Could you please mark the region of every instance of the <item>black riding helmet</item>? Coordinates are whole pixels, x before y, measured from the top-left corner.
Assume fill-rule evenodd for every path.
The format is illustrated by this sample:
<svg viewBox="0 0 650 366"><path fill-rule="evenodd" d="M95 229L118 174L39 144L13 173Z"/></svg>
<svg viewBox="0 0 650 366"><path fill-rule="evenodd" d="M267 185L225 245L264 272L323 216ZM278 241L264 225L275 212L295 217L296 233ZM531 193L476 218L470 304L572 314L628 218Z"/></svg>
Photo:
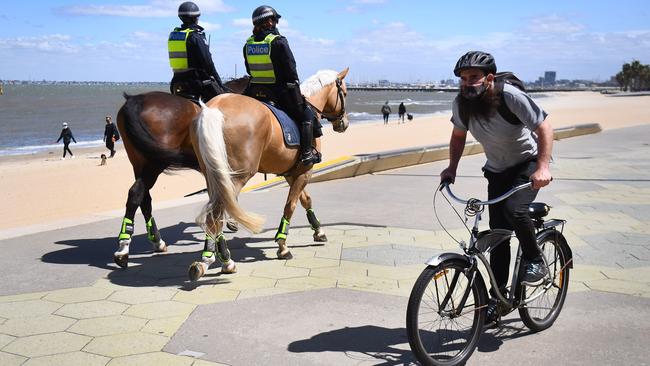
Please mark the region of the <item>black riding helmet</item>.
<svg viewBox="0 0 650 366"><path fill-rule="evenodd" d="M201 15L199 7L195 3L187 1L181 4L178 9L178 15L181 20L185 23L192 23L196 22L196 19Z"/></svg>
<svg viewBox="0 0 650 366"><path fill-rule="evenodd" d="M270 6L264 5L258 7L253 11L252 16L252 21L254 25L256 25L269 17L273 17L276 21L280 19L281 15L277 13L275 9Z"/></svg>
<svg viewBox="0 0 650 366"><path fill-rule="evenodd" d="M488 53L480 51L470 51L465 54L458 60L454 69L454 74L458 77L460 77L460 71L465 69L472 68L476 68L481 69L487 73L485 74L495 74L497 70L496 64L494 59L492 55Z"/></svg>

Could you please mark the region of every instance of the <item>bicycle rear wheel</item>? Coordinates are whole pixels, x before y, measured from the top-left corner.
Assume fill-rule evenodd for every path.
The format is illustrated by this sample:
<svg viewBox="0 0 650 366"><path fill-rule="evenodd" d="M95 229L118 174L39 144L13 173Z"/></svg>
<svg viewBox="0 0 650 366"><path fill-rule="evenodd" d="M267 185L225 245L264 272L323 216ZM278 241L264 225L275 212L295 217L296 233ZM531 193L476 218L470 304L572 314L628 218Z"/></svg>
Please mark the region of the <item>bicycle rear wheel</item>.
<svg viewBox="0 0 650 366"><path fill-rule="evenodd" d="M551 231L541 236L538 241L538 245L548 261L549 282L535 287L521 286L521 300L536 298L518 310L524 324L531 330L536 332L544 330L548 328L552 325L559 315L568 291L569 277L569 266L566 265L567 257L559 243L561 233Z"/></svg>
<svg viewBox="0 0 650 366"><path fill-rule="evenodd" d="M407 310L407 332L410 346L419 362L425 365L458 365L466 361L474 351L481 333L486 313L486 290L482 277L477 270L469 271L469 264L459 260L447 260L436 266L428 266L418 278L411 292Z"/></svg>

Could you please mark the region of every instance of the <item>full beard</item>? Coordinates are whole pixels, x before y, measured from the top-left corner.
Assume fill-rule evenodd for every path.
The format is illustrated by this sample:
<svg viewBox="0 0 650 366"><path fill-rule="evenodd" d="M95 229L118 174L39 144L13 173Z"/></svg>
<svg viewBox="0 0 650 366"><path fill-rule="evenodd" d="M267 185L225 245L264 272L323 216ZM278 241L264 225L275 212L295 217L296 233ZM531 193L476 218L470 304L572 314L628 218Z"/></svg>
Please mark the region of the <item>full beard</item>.
<svg viewBox="0 0 650 366"><path fill-rule="evenodd" d="M486 121L495 114L500 104L500 99L501 99L496 91L494 86L488 88L479 96L471 99L464 96L460 91L456 98L461 117L464 121L468 121L472 118L474 118Z"/></svg>

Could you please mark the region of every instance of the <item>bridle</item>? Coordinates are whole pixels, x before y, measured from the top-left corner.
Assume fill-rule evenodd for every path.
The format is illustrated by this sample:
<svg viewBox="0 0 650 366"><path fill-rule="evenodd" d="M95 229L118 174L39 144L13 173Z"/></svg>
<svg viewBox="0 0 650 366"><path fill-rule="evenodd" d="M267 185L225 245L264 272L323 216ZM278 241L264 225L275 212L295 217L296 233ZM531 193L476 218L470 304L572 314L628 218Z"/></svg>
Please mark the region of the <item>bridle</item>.
<svg viewBox="0 0 650 366"><path fill-rule="evenodd" d="M335 130L339 130L340 127L342 127L343 121L345 114L345 98L343 93L342 84L342 80L338 77L335 82L337 89L337 98L334 105L333 110L335 111L340 99L341 109L339 113L335 115L332 113L322 111L308 101L307 102L321 117L327 119L332 125Z"/></svg>

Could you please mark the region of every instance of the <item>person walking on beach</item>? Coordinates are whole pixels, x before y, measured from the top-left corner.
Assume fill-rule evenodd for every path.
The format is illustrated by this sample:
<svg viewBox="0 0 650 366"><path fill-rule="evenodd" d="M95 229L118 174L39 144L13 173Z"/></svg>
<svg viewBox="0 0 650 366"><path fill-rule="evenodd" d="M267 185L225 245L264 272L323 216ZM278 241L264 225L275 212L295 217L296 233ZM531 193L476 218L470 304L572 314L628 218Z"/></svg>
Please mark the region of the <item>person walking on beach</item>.
<svg viewBox="0 0 650 366"><path fill-rule="evenodd" d="M403 102L401 102L398 108L398 125L400 122L399 123L400 119L402 123L405 123L405 120L406 108Z"/></svg>
<svg viewBox="0 0 650 366"><path fill-rule="evenodd" d="M64 144L63 155L61 159L61 160L65 160L66 154L67 151L70 154L71 158L75 158L72 152L69 148L69 146L71 139L75 143L77 143L71 131L71 130L66 122L63 122L62 127L63 127L59 137L56 141L58 143L62 138Z"/></svg>
<svg viewBox="0 0 650 366"><path fill-rule="evenodd" d="M120 138L118 130L116 126L111 120L111 115L107 115L105 118L106 122L103 140L104 140L106 147L110 152L110 158L114 157L116 152L114 148L114 143Z"/></svg>
<svg viewBox="0 0 650 366"><path fill-rule="evenodd" d="M463 152L468 130L480 142L484 149L487 160L483 169L484 175L488 182L488 199L496 198L517 185L532 181L532 189L519 191L502 202L489 207L490 229L514 230L523 251L523 266L525 272L522 277L522 283L528 286L540 285L548 273L536 243L534 225L528 213L529 206L541 188L549 184L552 179L549 167L552 149L553 131L546 114L525 92L510 84L494 80L497 69L494 58L488 53L473 50L462 56L455 65L454 74L460 78L460 91L453 103L452 116L453 129L449 147L450 155L449 166L440 173L441 181L454 182L458 164ZM498 287L490 290L491 298L487 311L486 324L498 321L496 291L504 291L509 276L510 248L509 242L498 246L490 253L490 266L495 275ZM503 114L504 106L519 120L515 123Z"/></svg>
<svg viewBox="0 0 650 366"><path fill-rule="evenodd" d="M246 69L251 78L249 85L244 94L264 102L276 104L300 125L300 162L305 165L312 165L321 161L321 154L312 146L314 137L322 136L320 124L314 113L308 106L301 92L295 60L286 38L279 33L277 25L281 15L277 13L275 9L269 6L260 6L252 12L253 33L247 40L243 48Z"/></svg>
<svg viewBox="0 0 650 366"><path fill-rule="evenodd" d="M385 126L386 124L387 126L390 113L392 112L390 107L388 103L390 102L386 101L384 105L383 105L381 109L381 113L383 114L384 124Z"/></svg>
<svg viewBox="0 0 650 366"><path fill-rule="evenodd" d="M171 94L182 96L198 102L199 98L206 102L215 96L225 92L226 90L219 75L216 70L209 49L209 45L203 32L204 28L198 25L198 19L201 14L198 6L192 2L183 2L178 9L178 15L182 22L181 26L174 29L170 34L168 40L169 61L174 74L170 84Z"/></svg>

